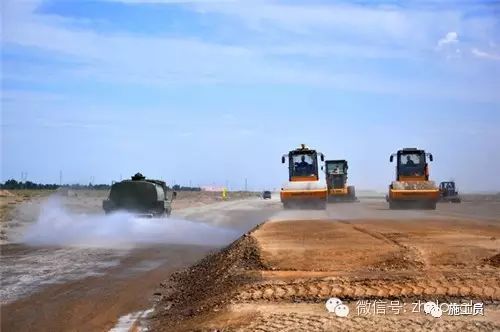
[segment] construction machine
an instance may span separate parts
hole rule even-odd
[[[103,201],[103,208],[106,214],[108,214],[119,211],[127,211],[139,217],[145,217],[150,218],[155,217],[170,216],[172,208],[172,202],[178,194],[174,191],[170,193],[164,181],[158,180],[148,179],[140,173],[137,173],[128,180],[124,180],[120,182],[113,183],[110,190],[108,198]]]
[[[326,160],[325,163],[325,175],[327,184],[328,192],[328,202],[356,202],[357,200],[355,193],[355,186],[348,186],[347,183],[348,162],[345,160]]]
[[[435,209],[436,204],[440,197],[440,192],[434,181],[429,181],[429,169],[427,159],[432,162],[433,158],[432,154],[416,148],[405,148],[390,156],[390,163],[396,158],[396,180],[392,182],[389,188],[389,192],[386,198],[389,203],[390,209],[410,209],[414,208]]]
[[[440,201],[446,202],[459,203],[461,202],[461,199],[456,188],[455,182],[453,181],[445,181],[440,183],[439,187],[440,193]]]
[[[327,195],[327,189],[326,182],[319,178],[318,166],[318,156],[322,163],[325,159],[323,154],[307,147],[304,143],[300,147],[282,156],[282,163],[284,164],[288,158],[289,179],[282,187],[280,193],[281,201],[285,209],[292,208],[315,208],[326,209]]]

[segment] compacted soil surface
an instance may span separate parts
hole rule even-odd
[[[384,202],[371,199],[355,203],[333,204],[325,211],[281,211],[244,235],[223,250],[213,253],[192,267],[176,274],[164,282],[158,291],[160,296],[149,321],[150,328],[155,331],[307,331],[360,330],[391,331],[398,330],[487,331],[500,330],[500,223],[499,204],[495,202],[469,202],[461,204],[439,204],[437,211],[389,211]],[[340,299],[349,309],[348,317],[340,317],[326,309],[325,302],[332,297]],[[423,304],[432,300],[442,309],[440,318],[425,313]]]

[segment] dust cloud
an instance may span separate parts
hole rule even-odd
[[[300,210],[299,208],[295,210],[282,210],[272,215],[269,219],[270,222],[276,222],[298,220],[320,220],[329,219],[330,217],[327,211],[323,210],[316,210],[306,209]]]
[[[76,213],[67,210],[58,197],[53,197],[42,205],[40,213],[35,223],[27,227],[21,237],[20,242],[33,245],[84,247],[109,248],[126,248],[148,244],[177,244],[219,246],[227,244],[236,239],[239,234],[234,231],[188,220],[169,218],[140,218],[125,212],[108,215]]]

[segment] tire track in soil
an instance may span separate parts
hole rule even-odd
[[[500,330],[499,322],[494,317],[487,321],[481,317],[464,320],[437,320],[427,317],[386,316],[374,317],[351,316],[343,319],[318,311],[314,307],[332,297],[338,297],[348,302],[362,299],[439,301],[444,302],[477,301],[489,306],[500,306],[500,286],[494,258],[486,268],[463,269],[432,266],[412,243],[420,244],[419,237],[408,234],[408,225],[398,233],[397,223],[393,229],[384,224],[378,232],[358,224],[338,220],[346,226],[338,229],[343,236],[329,242],[329,238],[338,225],[322,221],[306,222],[296,221],[268,224],[248,233],[248,240],[232,246],[204,263],[205,268],[200,271],[194,267],[183,279],[188,281],[208,275],[218,276],[219,282],[208,286],[206,282],[200,283],[200,290],[185,298],[186,290],[192,287],[192,282],[181,283],[176,295],[171,298],[178,306],[165,312],[161,320],[163,324],[176,320],[190,324],[184,331],[200,326],[200,318],[206,328],[214,329],[224,326],[224,331],[270,331],[385,330],[438,330],[483,331]],[[375,252],[365,265],[349,265],[349,256],[343,258],[346,263],[338,264],[341,268],[331,265],[329,260],[332,250],[345,248],[352,241],[352,245],[361,244],[365,241],[372,242],[371,238],[377,239],[374,245],[382,245],[385,252]],[[324,264],[310,269],[307,257],[300,251],[296,261],[290,258],[297,238],[308,231],[315,239],[301,244],[314,251]],[[222,316],[213,315],[213,309],[227,308]],[[268,258],[283,260],[281,266],[270,264]],[[236,274],[242,275],[230,283],[222,282]],[[316,271],[332,271],[331,275],[317,276]],[[214,303],[213,294],[222,294],[219,303]],[[275,256],[261,256],[265,249]],[[227,325],[228,316],[235,320],[233,324]],[[281,305],[293,307],[286,309],[279,310]],[[175,301],[179,297],[190,301]],[[420,224],[414,224],[415,229],[420,229]],[[389,258],[380,264],[380,258]],[[449,243],[442,243],[446,250]],[[225,266],[235,267],[226,271]],[[282,246],[275,245],[280,239]],[[304,307],[295,307],[300,302]],[[249,251],[253,255],[241,254]]]
[[[227,330],[240,332],[253,331],[271,332],[278,331],[290,332],[307,331],[368,331],[373,330],[375,325],[377,331],[420,331],[424,330],[441,331],[494,331],[500,329],[500,324],[478,320],[441,320],[431,319],[427,317],[417,318],[408,318],[384,316],[357,316],[346,318],[340,318],[333,316],[325,316],[310,314],[285,313],[281,314],[263,314],[248,325],[243,327]]]
[[[238,302],[267,301],[314,302],[322,301],[332,297],[354,300],[363,299],[386,298],[415,298],[424,296],[430,299],[446,300],[465,297],[469,300],[476,300],[488,303],[495,303],[500,302],[500,285],[495,277],[478,279],[441,279],[430,280],[424,279],[408,281],[366,280],[314,280],[283,283],[268,283],[254,284],[244,287],[233,299]]]
[[[410,246],[403,244],[396,239],[404,235],[400,233],[383,233],[371,231],[365,228],[358,226],[352,225],[353,229],[360,232],[370,236],[376,239],[398,247],[401,251],[402,260],[406,262],[409,267],[418,267],[419,269],[426,270],[428,265],[427,260],[423,257],[418,248]],[[351,224],[346,221],[345,224]],[[407,258],[406,260],[403,258]]]

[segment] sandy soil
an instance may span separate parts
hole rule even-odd
[[[20,240],[27,229],[36,222],[48,198],[43,196],[20,200],[11,206],[8,216],[4,220],[5,237],[1,247],[1,261],[2,287],[0,291],[1,313],[0,311],[1,331],[107,331],[114,327],[116,331],[125,331],[153,305],[155,290],[162,280],[176,270],[187,267],[217,248],[213,246],[167,243],[144,243],[125,248],[61,245],[34,245]],[[228,201],[221,201],[219,193],[180,193],[174,204],[173,218],[189,218],[200,224],[224,223],[225,218],[211,219],[218,214],[223,216],[224,211],[241,219],[252,204],[260,204],[260,199],[250,199],[250,203],[237,200],[254,194],[231,193]],[[57,194],[57,200],[68,214],[66,218],[75,218],[82,222],[82,217],[103,218],[101,203],[107,193],[103,191],[69,191]],[[258,223],[250,218],[232,228],[236,237]],[[259,221],[270,216],[270,212],[260,216]],[[242,212],[238,210],[238,204],[244,207]],[[182,227],[182,219],[175,224]],[[56,218],[55,223],[64,222]],[[189,229],[197,230],[191,225]]]
[[[462,204],[439,204],[437,211],[390,211],[382,200],[369,199],[357,203],[342,203],[329,206],[328,211],[280,211],[264,223],[220,252],[209,256],[196,265],[170,279],[167,287],[160,289],[161,299],[150,322],[152,330],[165,331],[217,330],[261,331],[400,330],[479,330],[490,331],[500,329],[500,204],[496,202],[466,202]],[[446,313],[439,319],[425,314],[419,303],[438,301],[442,303],[483,303],[485,315],[465,315],[453,316]],[[324,304],[331,297],[340,298],[350,309],[349,317],[341,318],[327,311]],[[366,313],[360,309],[376,302],[393,306],[382,314],[381,310]],[[394,310],[396,303],[401,306],[399,312]]]
[[[207,254],[211,248],[188,246],[176,246],[172,245],[153,248],[138,248],[122,257],[116,266],[103,270],[97,275],[70,280],[64,279],[57,282],[50,281],[46,287],[40,288],[30,294],[10,303],[3,305],[1,310],[2,316],[1,323],[2,331],[106,331],[114,327],[120,317],[131,313],[140,312],[149,308],[151,299],[154,295],[154,290],[163,278],[178,269],[183,268]]]
[[[500,252],[500,203],[493,200],[466,201],[461,204],[439,204],[437,211],[390,211],[381,197],[362,198],[360,203],[331,204],[326,211],[283,211],[277,198],[265,200],[239,193],[233,195],[229,201],[221,201],[218,193],[181,193],[174,205],[173,218],[201,225],[209,225],[231,230],[238,239],[226,247],[168,243],[147,243],[125,248],[114,248],[32,245],[14,240],[38,218],[44,197],[26,200],[11,209],[7,221],[7,240],[2,246],[1,331],[125,331],[147,325],[154,331],[231,330],[252,331],[291,331],[428,329],[437,330],[494,330],[500,328],[499,256]],[[485,303],[484,315],[434,318],[424,314],[411,312],[412,303],[419,300],[462,301],[470,300]],[[102,215],[101,202],[106,192],[65,192],[62,202],[75,218],[82,215],[92,217]],[[397,314],[357,315],[359,300],[398,301],[409,311]],[[325,310],[324,302],[331,296],[339,297],[352,310],[348,318],[339,318]],[[211,232],[189,226],[187,232],[198,231],[209,240]]]

